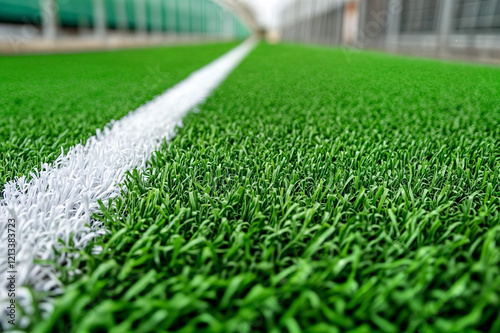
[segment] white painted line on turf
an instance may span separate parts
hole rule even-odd
[[[186,79],[153,100],[140,107],[112,125],[88,140],[85,146],[77,145],[61,156],[51,165],[43,165],[40,171],[32,175],[32,179],[28,182],[22,177],[6,184],[0,207],[0,240],[4,253],[0,253],[0,305],[3,310],[0,321],[5,326],[5,308],[9,303],[7,271],[16,270],[16,299],[29,307],[29,293],[21,285],[27,285],[39,291],[47,291],[55,295],[60,289],[60,283],[57,277],[57,271],[51,266],[35,264],[34,260],[56,260],[58,264],[64,267],[70,266],[72,256],[63,252],[56,256],[53,250],[62,248],[72,240],[75,249],[82,249],[97,236],[106,233],[102,225],[91,220],[92,213],[99,210],[98,200],[106,201],[119,195],[125,172],[136,167],[143,168],[151,155],[165,139],[169,142],[175,135],[175,128],[182,124],[182,119],[190,109],[203,102],[210,94],[256,45],[255,40],[248,40],[218,59],[192,74]],[[9,218],[15,221],[16,246],[15,251],[15,266],[9,267],[7,252]]]

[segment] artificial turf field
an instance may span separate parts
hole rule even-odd
[[[61,148],[65,151],[77,143],[85,143],[87,139],[108,124],[112,119],[116,120],[185,78],[191,73],[233,48],[237,43],[225,43],[194,46],[152,48],[144,50],[133,50],[76,54],[17,56],[0,57],[0,191],[3,189],[5,182],[19,176],[25,175],[43,163],[51,163],[61,152]]]
[[[326,48],[291,45],[269,46],[261,43],[199,109],[186,117],[177,137],[157,153],[144,173],[130,172],[122,197],[103,204],[96,218],[104,222],[111,233],[96,242],[105,249],[98,255],[91,254],[92,247],[82,252],[72,269],[61,268],[66,293],[56,300],[54,312],[45,320],[34,314],[29,332],[325,332],[500,332],[500,174],[500,72],[498,68],[413,59],[366,52],[355,53]],[[90,100],[82,110],[92,117],[95,110]],[[58,128],[72,132],[72,123],[61,122]],[[59,143],[52,139],[52,151],[57,154]],[[67,273],[77,267],[82,273],[76,276]],[[21,156],[18,162],[28,166],[27,156]]]

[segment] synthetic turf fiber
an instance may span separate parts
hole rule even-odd
[[[495,68],[421,60],[371,53],[349,53],[317,47],[260,45],[198,111],[187,116],[176,138],[155,155],[145,173],[130,172],[122,198],[102,204],[102,213],[97,216],[112,232],[97,242],[104,250],[96,257],[86,250],[75,264],[83,273],[77,279],[65,274],[66,292],[58,301],[52,316],[44,321],[35,315],[31,332],[153,332],[423,332],[500,332],[500,217],[499,213],[500,121],[500,70]]]
[[[236,43],[225,43],[191,46],[181,46],[107,52],[76,54],[20,56],[0,57],[0,193],[7,181],[27,174],[44,163],[51,163],[61,152],[61,148],[65,151],[77,143],[85,144],[87,139],[105,126],[113,119],[118,119],[186,77],[192,72],[233,48]]]
[[[142,170],[151,156],[164,142],[168,142],[175,136],[177,127],[182,125],[182,119],[192,108],[205,101],[210,94],[256,45],[255,41],[249,40],[195,72],[174,87],[114,123],[112,127],[89,139],[85,146],[79,145],[70,148],[69,152],[59,156],[53,164],[45,166],[27,183],[24,178],[5,184],[4,199],[0,201],[0,229],[4,230],[9,219],[14,219],[15,223],[13,227],[20,231],[16,238],[15,254],[17,263],[14,268],[20,273],[16,280],[17,285],[28,287],[39,293],[47,293],[51,296],[61,294],[58,268],[71,266],[71,259],[93,242],[94,238],[107,233],[100,222],[92,220],[92,215],[100,209],[99,202],[116,198],[120,193],[126,173],[135,168]],[[23,288],[16,291],[16,303],[28,310],[32,302],[30,294]],[[0,308],[9,305],[9,281],[2,281],[0,285]],[[7,257],[0,257],[0,272],[4,273],[13,269]],[[10,239],[7,232],[0,235],[0,243],[8,244]],[[56,266],[40,264],[40,261],[57,262]],[[10,326],[0,317],[0,324]]]

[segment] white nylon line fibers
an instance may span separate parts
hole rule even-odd
[[[35,264],[34,260],[56,260],[61,267],[70,267],[71,255],[66,252],[56,256],[52,248],[60,249],[64,247],[57,239],[62,239],[67,245],[72,239],[75,250],[83,249],[97,236],[106,233],[102,225],[91,220],[92,213],[99,210],[98,198],[104,202],[119,195],[125,172],[136,167],[143,169],[151,155],[165,139],[169,141],[174,137],[176,126],[182,125],[182,119],[191,109],[205,100],[210,94],[256,45],[256,41],[248,40],[200,70],[193,73],[186,79],[118,121],[89,139],[85,146],[77,145],[61,156],[51,165],[43,164],[41,170],[31,174],[32,178],[28,183],[24,176],[6,184],[0,207],[0,241],[2,252],[0,256],[0,306],[2,310],[0,322],[4,325],[7,318],[4,313],[9,302],[7,284],[8,265],[7,258],[7,222],[10,217],[16,220],[16,257],[17,285],[16,300],[29,307],[30,295],[27,289],[21,287],[26,284],[38,291],[47,291],[54,295],[61,292],[57,271],[50,265]],[[44,304],[49,312],[51,307],[50,303]]]

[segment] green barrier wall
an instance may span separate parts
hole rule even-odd
[[[224,35],[229,37],[244,38],[248,36],[250,32],[234,14],[224,9],[218,4],[210,0],[104,0],[108,28],[116,29],[137,29],[137,21],[135,8],[138,4],[145,6],[146,24],[148,30],[157,30],[173,32],[215,35]],[[39,0],[0,0],[0,22],[23,23],[39,25],[41,23],[40,4]],[[58,7],[59,23],[64,27],[93,27],[93,0],[56,0]],[[158,18],[161,14],[161,25],[158,25]]]
[[[4,21],[8,22],[31,23],[38,24],[41,22],[39,6],[39,0],[0,0],[0,22]]]

